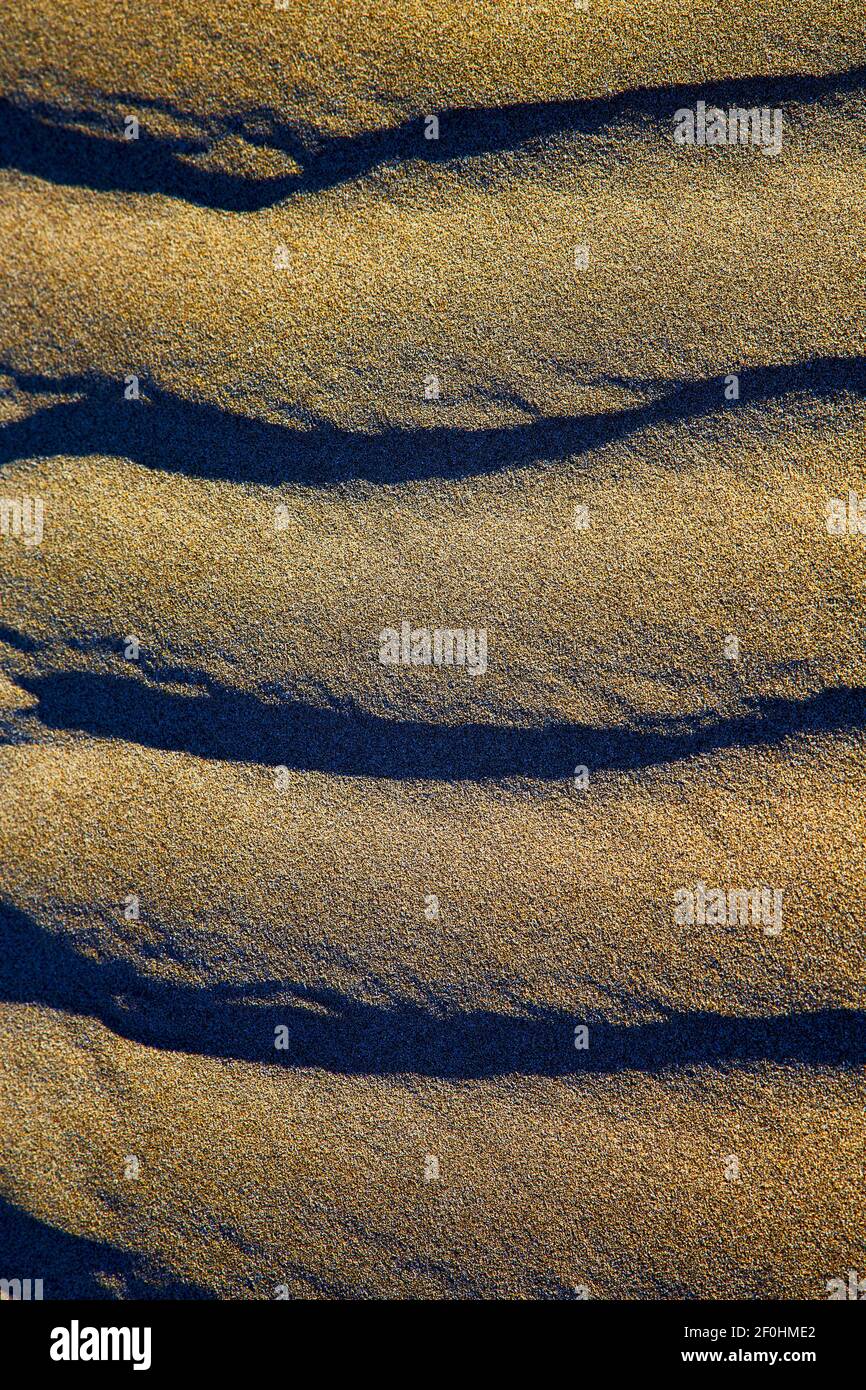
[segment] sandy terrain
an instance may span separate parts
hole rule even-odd
[[[826,1298],[826,1281],[864,1264],[864,559],[866,555],[866,205],[863,201],[866,11],[856,0],[801,0],[781,6],[625,4],[292,3],[35,3],[9,16],[0,61],[0,513],[0,914],[6,942],[0,974],[0,1277],[43,1277],[46,1297],[394,1298]],[[673,116],[700,104],[781,111],[782,147],[677,145]],[[484,667],[381,662],[382,631],[484,630]],[[748,912],[681,921],[677,893],[697,887],[781,893],[779,921]],[[12,523],[23,501],[40,504],[41,535]],[[834,498],[848,509],[840,534],[827,524]]]

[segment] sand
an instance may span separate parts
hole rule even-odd
[[[825,1298],[827,1281],[862,1267],[865,1017],[863,1003],[864,533],[828,530],[828,502],[863,496],[866,413],[863,162],[866,14],[857,3],[744,6],[440,4],[140,5],[36,3],[9,17],[0,64],[0,229],[6,273],[0,298],[0,498],[41,501],[44,536],[0,536],[0,834],[2,1183],[0,1277],[44,1278],[46,1298]],[[672,115],[699,102],[782,109],[783,149],[678,147]],[[380,662],[382,629],[483,628],[487,669]],[[676,892],[696,885],[781,891],[782,920],[677,921]]]

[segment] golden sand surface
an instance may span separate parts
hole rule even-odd
[[[162,128],[228,111],[255,111],[328,132],[376,128],[394,117],[459,106],[480,107],[530,101],[568,100],[632,88],[765,74],[827,74],[863,63],[866,19],[858,0],[788,0],[784,7],[763,2],[747,6],[732,0],[695,0],[686,7],[674,7],[661,0],[609,0],[589,4],[587,12],[560,0],[486,0],[468,7],[457,0],[443,0],[432,10],[425,0],[285,0],[285,9],[276,4],[215,0],[205,10],[193,0],[143,0],[129,13],[107,0],[37,0],[7,17],[2,72],[3,90],[74,109],[88,98],[92,109],[117,94],[156,112]]]
[[[0,536],[0,915],[6,940],[0,988],[0,1276],[45,1277],[46,1297],[396,1298],[824,1298],[827,1280],[862,1266],[865,1020],[863,1011],[864,533],[827,529],[827,500],[866,493],[866,206],[862,195],[866,12],[860,3],[720,4],[394,4],[57,4],[37,0],[7,17],[0,64],[0,465],[2,498],[41,499],[42,543]],[[727,96],[784,110],[782,150],[677,147],[670,132],[676,108]],[[486,671],[380,663],[380,632],[402,624],[486,630]],[[678,923],[674,894],[695,884],[782,891],[784,922]],[[141,122],[140,147],[122,137],[127,116]],[[423,137],[428,114],[440,113],[439,142]]]

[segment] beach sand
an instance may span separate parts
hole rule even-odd
[[[866,494],[866,206],[863,199],[866,11],[852,0],[767,6],[627,4],[299,4],[76,4],[37,2],[8,17],[0,66],[0,461],[3,499],[40,502],[45,534],[0,537],[0,835],[2,842],[0,1277],[44,1278],[46,1298],[826,1298],[826,1282],[864,1264],[864,533],[828,528],[828,504]],[[673,115],[701,103],[782,111],[783,148],[678,146]],[[381,631],[484,630],[485,668],[381,663]],[[678,921],[677,892],[698,886],[781,892],[781,920]]]

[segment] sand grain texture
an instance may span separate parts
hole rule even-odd
[[[825,1298],[827,1280],[862,1267],[866,1014],[863,1010],[864,533],[828,531],[827,500],[866,494],[865,9],[851,0],[766,5],[562,4],[189,4],[36,3],[8,15],[0,64],[0,497],[44,504],[42,543],[0,536],[0,922],[1,1277],[43,1277],[46,1297],[449,1299]],[[680,147],[672,139],[674,111],[700,102],[782,109],[783,149]],[[382,628],[484,627],[487,671],[380,664]],[[674,920],[676,890],[695,884],[782,890],[782,932],[750,920],[686,925]]]

